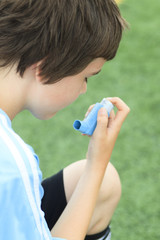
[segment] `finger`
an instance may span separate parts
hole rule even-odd
[[[119,98],[117,97],[112,97],[114,98],[109,98],[109,101],[113,104],[115,105],[118,110],[115,117],[114,124],[117,124],[121,126],[123,123],[125,119],[129,113],[130,112],[130,108],[128,107],[126,103]]]
[[[104,134],[105,131],[106,133],[108,122],[108,114],[105,108],[103,107],[98,111],[97,120],[97,125],[95,130],[95,134],[93,135],[97,134],[102,135]]]
[[[110,113],[110,115],[108,119],[108,127],[112,127],[111,126],[115,119],[115,114],[113,109]]]
[[[94,104],[90,106],[87,111],[85,115],[85,119],[91,111],[95,105],[96,104]]]

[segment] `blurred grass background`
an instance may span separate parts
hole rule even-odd
[[[112,156],[111,161],[117,169],[121,178],[123,194],[119,205],[114,215],[112,222],[112,239],[115,240],[156,240],[160,239],[160,160],[160,143],[159,139],[160,131],[160,115],[159,113],[160,107],[160,17],[159,13],[160,7],[160,0],[143,0],[139,1],[131,0],[126,0],[120,6],[122,14],[130,24],[130,30],[125,32],[117,55],[115,59],[105,64],[102,72],[98,75],[89,79],[87,94],[79,98],[75,103],[58,113],[53,119],[46,121],[41,121],[34,118],[27,112],[20,113],[13,122],[13,127],[27,143],[33,146],[40,159],[40,164],[44,178],[51,175],[74,161],[85,158],[88,142],[88,138],[82,136],[72,128],[73,121],[78,118],[82,119],[89,105],[101,100],[104,96],[119,96],[130,106],[131,112],[126,121],[123,127],[117,142]]]

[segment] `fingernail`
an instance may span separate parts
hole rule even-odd
[[[107,112],[105,108],[103,106],[100,110],[100,115],[107,115]]]

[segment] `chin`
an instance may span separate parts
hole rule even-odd
[[[40,113],[36,112],[35,114],[35,112],[31,112],[33,116],[40,120],[48,120],[52,118],[52,117],[56,115],[57,112],[51,113]]]
[[[48,120],[55,116],[57,114],[55,113],[52,114],[44,116],[45,117],[40,120]]]

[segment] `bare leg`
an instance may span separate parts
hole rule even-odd
[[[108,225],[119,201],[121,196],[121,185],[118,173],[114,167],[111,163],[109,163],[101,186],[96,206],[87,234],[90,235],[98,233],[104,230]],[[69,201],[83,171],[84,167],[86,163],[86,160],[82,160],[77,162],[70,165],[64,169],[64,184],[67,201],[68,202]]]

